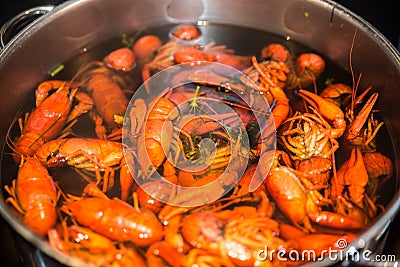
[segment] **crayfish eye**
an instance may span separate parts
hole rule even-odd
[[[46,161],[46,165],[51,168],[54,167],[52,168],[60,167],[64,166],[66,161],[64,157],[59,158],[61,157],[54,156],[54,157],[47,158],[49,159]]]
[[[46,165],[49,167],[60,167],[64,166],[66,161],[65,157],[59,154],[59,150],[53,151],[55,152],[50,153],[46,160]]]
[[[59,151],[59,149],[56,150],[52,152],[47,156],[46,161],[48,161],[54,157],[56,157],[58,155]]]

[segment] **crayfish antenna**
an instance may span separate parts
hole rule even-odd
[[[355,106],[361,103],[367,94],[371,91],[372,87],[371,86],[369,87],[362,92],[356,99],[355,97],[354,104]]]
[[[21,154],[17,151],[16,146],[14,140],[12,140],[11,136],[11,132],[14,127],[14,125],[18,122],[20,133],[22,133],[24,124],[26,121],[29,115],[29,113],[27,112],[25,113],[24,120],[22,120],[21,115],[25,106],[22,106],[17,113],[17,114],[15,117],[12,121],[10,126],[7,131],[6,136],[6,142],[7,146],[12,150],[11,154],[16,160],[19,156],[17,155]]]

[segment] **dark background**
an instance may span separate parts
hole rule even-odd
[[[385,0],[337,0],[338,3],[346,7],[355,13],[363,18],[372,25],[378,30],[390,41],[394,44],[397,49],[399,49],[400,27],[399,14],[399,10],[397,6],[399,2],[393,0],[389,1]]]
[[[398,9],[395,8],[395,1],[369,0],[338,0],[337,2],[348,8],[362,17],[379,31],[398,49],[400,48],[400,26]],[[15,240],[15,234],[0,216],[0,252],[1,266],[20,267],[28,265],[23,263],[19,259],[20,255],[17,251],[22,240],[18,236]],[[59,0],[15,0],[11,1],[7,0],[1,0],[0,5],[0,25],[2,25],[7,21],[24,10],[32,7],[49,4],[56,5],[63,2]],[[383,253],[384,255],[395,254],[397,260],[400,260],[400,231],[398,230],[400,222],[400,216],[397,216],[392,224],[391,230]],[[44,266],[42,261],[38,266]],[[30,246],[25,244],[23,246]]]
[[[59,4],[63,2],[62,0],[12,0],[14,1],[6,0],[2,0],[0,3],[0,25],[3,25],[5,22],[26,9],[33,7],[45,5],[55,5]]]

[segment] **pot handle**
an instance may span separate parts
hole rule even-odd
[[[41,16],[49,12],[54,9],[55,5],[46,5],[44,6],[39,6],[28,9],[18,14],[14,17],[9,20],[4,24],[2,26],[0,30],[0,50],[4,48],[10,40],[28,25]]]

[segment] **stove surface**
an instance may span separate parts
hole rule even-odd
[[[0,216],[0,257],[2,260],[1,266],[20,267],[30,266],[55,267],[60,267],[61,265],[56,263],[39,252],[15,233],[7,223]],[[397,49],[400,49],[399,36],[400,38],[400,28],[398,22],[398,15],[393,3],[388,1],[364,0],[338,0],[337,2],[348,8],[365,19],[383,34],[392,42]],[[31,7],[50,4],[56,5],[64,1],[56,0],[39,0],[33,1],[11,0],[2,0],[0,3],[0,26],[17,14]],[[388,236],[382,255],[395,255],[398,262],[400,259],[400,227],[400,215],[396,215]],[[21,248],[25,249],[25,252],[21,252]]]

